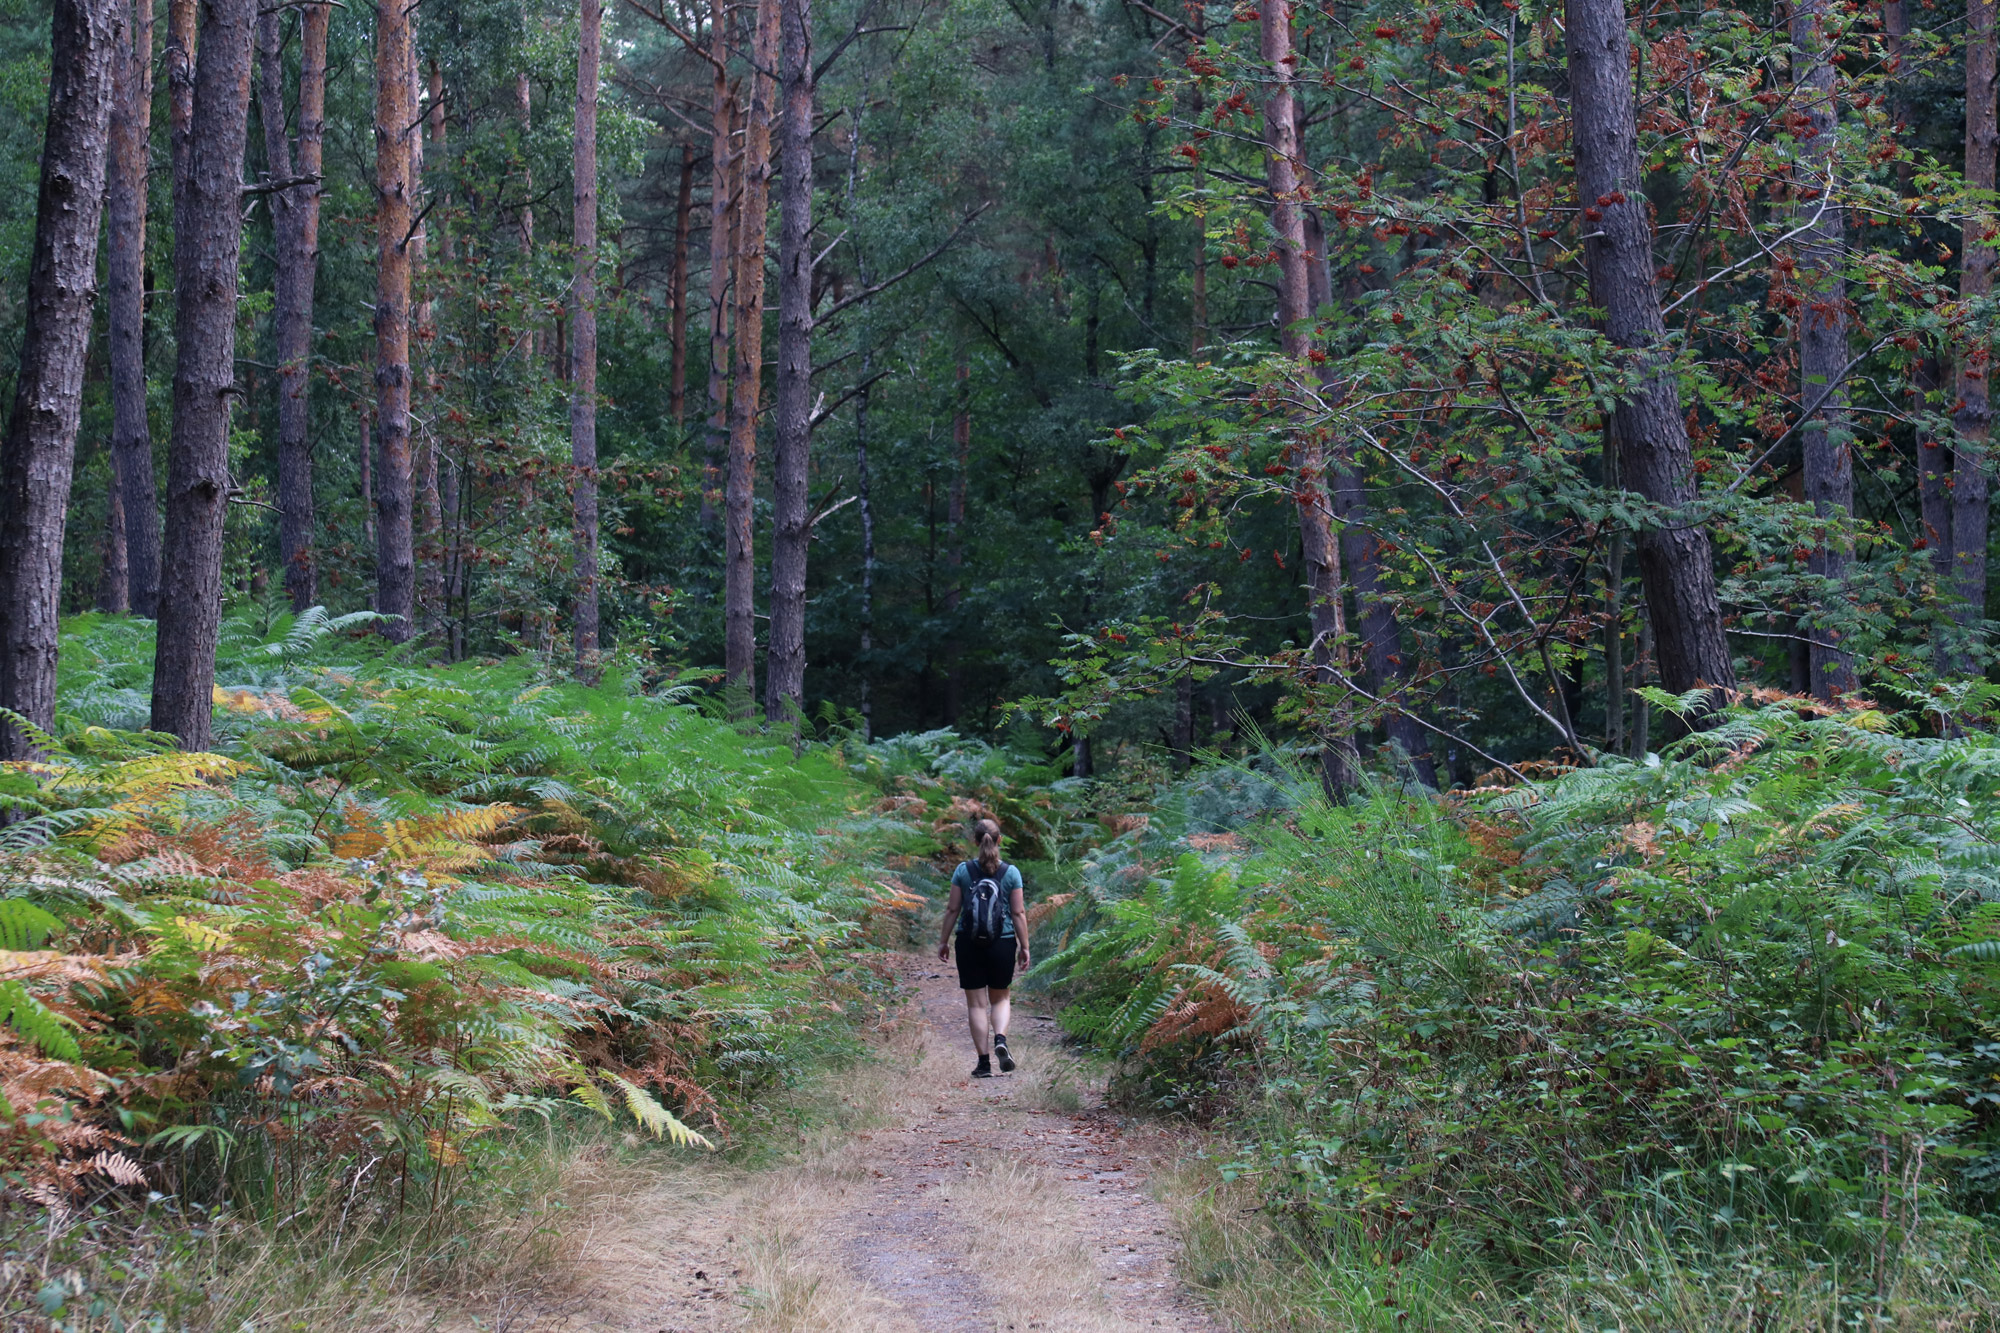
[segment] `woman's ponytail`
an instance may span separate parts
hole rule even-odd
[[[997,872],[1001,864],[999,850],[1001,831],[997,822],[989,818],[981,818],[973,823],[972,836],[979,850],[978,861],[983,871],[990,875]]]

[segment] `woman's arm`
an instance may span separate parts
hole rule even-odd
[[[1024,889],[1018,879],[1012,891],[1010,908],[1017,942],[1017,967],[1026,968],[1030,962],[1029,928],[1025,904]]]
[[[940,933],[937,954],[940,960],[947,960],[949,956],[949,941],[955,922],[961,911],[962,891],[954,878]]]

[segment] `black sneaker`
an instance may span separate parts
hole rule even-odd
[[[1004,1073],[1011,1073],[1016,1069],[1016,1063],[1010,1055],[1004,1034],[996,1034],[994,1040],[994,1055],[997,1059],[1000,1071]]]
[[[988,1056],[981,1056],[975,1068],[971,1073],[971,1077],[978,1078],[993,1078],[993,1073]]]

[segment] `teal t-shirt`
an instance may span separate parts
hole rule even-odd
[[[1008,862],[1001,881],[1001,887],[1008,900],[1009,908],[1004,915],[1001,938],[1010,939],[1015,935],[1011,909],[1012,893],[1023,888],[1023,880],[1017,867]],[[954,872],[951,883],[963,893],[970,890],[975,881],[972,872],[976,863],[962,861]],[[966,929],[966,918],[961,914],[958,929]]]

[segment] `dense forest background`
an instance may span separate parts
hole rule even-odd
[[[1311,640],[1293,476],[1257,486],[1253,409],[1282,302],[1260,115],[1257,21],[1241,13],[1165,14],[1140,5],[826,7],[812,15],[818,75],[811,146],[813,403],[804,712],[885,733],[951,724],[1011,734],[1051,753],[1079,735],[1184,753],[1250,720],[1281,727],[1285,649]],[[1610,706],[1658,679],[1631,530],[1644,517],[1619,507],[1560,138],[1566,96],[1554,17],[1441,9],[1375,23],[1360,8],[1298,21],[1299,121],[1319,344],[1350,377],[1350,409],[1319,399],[1357,485],[1378,494],[1358,518],[1340,504],[1350,586],[1343,596],[1374,693],[1417,703],[1467,747],[1350,699],[1363,738],[1435,750],[1459,779],[1557,746],[1629,748],[1645,703]],[[1825,145],[1802,139],[1784,18],[1662,12],[1642,22],[1661,60],[1640,66],[1666,304],[1705,490],[1692,521],[1713,534],[1730,650],[1750,678],[1806,692],[1806,621],[1839,619],[1869,681],[1909,685],[1940,642],[1982,621],[1913,553],[1946,550],[1924,516],[1949,486],[1954,445],[1975,439],[1958,352],[1984,324],[1978,271],[1957,272],[1957,241],[1985,186],[1963,174],[1963,15],[1913,8],[1843,11],[1840,118]],[[444,658],[569,649],[579,567],[572,513],[577,14],[443,4],[414,15],[411,380],[414,625]],[[741,290],[738,195],[725,147],[723,208],[715,207],[715,107],[748,115],[755,14],[730,10],[737,38],[718,103],[701,15],[615,8],[606,13],[595,238],[603,644],[647,655],[661,670],[722,664],[729,599],[722,437],[708,422],[715,396],[756,401],[750,612],[763,618],[773,588],[775,273],[767,286],[761,353],[745,361],[732,331]],[[282,396],[302,381],[299,444],[309,462],[311,601],[358,611],[380,602],[379,508],[385,499],[377,375],[379,69],[367,11],[333,11],[323,34],[326,61],[316,287],[310,294],[310,360],[295,376],[282,345],[280,203],[297,141],[301,14],[287,7],[260,41],[248,121],[222,595],[274,611],[286,604]],[[114,505],[113,381],[108,302],[96,306],[64,545],[59,603],[65,612],[134,603],[120,534],[134,526]],[[152,78],[140,256],[146,450],[162,482],[169,471],[174,325],[170,78]],[[1845,364],[1829,404],[1802,386],[1796,227],[1804,159],[1823,151],[1856,212],[1844,233]],[[19,346],[44,110],[46,7],[15,5],[7,16],[5,169],[17,185],[0,204],[11,346]],[[1102,668],[1069,636],[1155,622],[1221,627],[1178,686],[1161,674],[1037,709]],[[1799,518],[1814,414],[1853,457],[1838,610]],[[766,143],[764,240],[775,257],[783,169]],[[1543,331],[1525,327],[1504,303],[1523,294],[1563,318]],[[1382,689],[1379,623],[1392,607],[1401,663]],[[1162,467],[1220,441],[1236,461],[1169,474]],[[1443,300],[1437,278],[1457,269],[1478,301]]]

